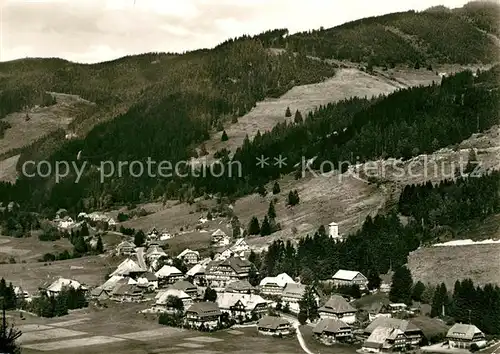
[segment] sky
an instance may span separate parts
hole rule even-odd
[[[322,27],[327,28],[360,18],[411,9],[422,10],[432,6],[443,5],[451,8],[463,6],[469,0],[251,0],[134,0],[112,0],[0,0],[0,61],[4,61],[28,57],[57,57],[81,63],[92,63],[115,59],[126,55],[150,52],[183,52],[189,50],[213,47],[227,39],[246,34],[256,34],[269,29],[288,28],[292,33]]]

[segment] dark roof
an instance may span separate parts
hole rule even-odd
[[[192,312],[196,313],[200,316],[208,316],[221,315],[221,312],[217,303],[213,302],[197,302],[199,303],[195,303],[188,308],[186,312]]]
[[[395,318],[378,317],[371,323],[365,328],[365,333],[371,333],[378,327],[383,327],[395,329],[399,329],[404,332],[411,332],[420,331],[422,330],[408,320],[403,320]]]
[[[337,314],[351,313],[355,313],[356,309],[351,306],[342,296],[338,295],[332,295],[325,305],[324,305],[317,311],[321,312],[325,312]]]
[[[247,291],[255,290],[255,286],[254,288],[247,280],[238,280],[240,281],[236,281],[232,282],[226,286],[225,291],[229,292],[234,291],[242,292]]]
[[[237,273],[244,273],[248,271],[243,268],[249,267],[253,264],[252,263],[245,259],[244,259],[237,257],[230,257],[225,260],[221,261],[213,261],[208,264],[206,270],[206,272],[210,271],[213,267],[218,266],[228,266],[232,269]]]
[[[280,326],[285,325],[290,325],[289,321],[283,318],[275,316],[263,316],[257,323],[258,328],[276,329]]]
[[[140,276],[141,278],[145,278],[149,281],[154,281],[158,280],[158,278],[154,273],[147,271]]]
[[[479,328],[474,325],[458,323],[455,323],[448,331],[446,337],[449,338],[457,338],[469,340],[472,340],[475,334],[483,335],[482,334],[482,333],[479,329]]]
[[[182,280],[180,280],[169,286],[169,288],[179,290],[181,290],[185,292],[188,291],[196,291],[198,290],[197,287],[188,281]]]
[[[142,293],[141,289],[140,289],[136,286],[133,284],[122,284],[118,286],[113,290],[113,295],[138,295]]]
[[[283,297],[302,298],[307,286],[303,284],[291,283],[287,283],[283,291],[282,296]]]
[[[320,334],[324,332],[331,333],[336,333],[342,330],[350,329],[351,327],[342,321],[341,321],[337,319],[328,318],[326,319],[321,319],[316,325],[313,330],[314,333]]]

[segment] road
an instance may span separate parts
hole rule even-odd
[[[136,253],[138,262],[140,267],[146,270],[147,268],[147,266],[144,259],[144,247],[140,247],[136,248]]]
[[[281,316],[289,321],[295,329],[297,338],[304,352],[308,354],[316,354],[310,350],[307,346],[301,332],[299,328],[300,324],[298,320],[294,317],[282,314]]]

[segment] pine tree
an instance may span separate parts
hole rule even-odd
[[[392,278],[392,282],[390,291],[389,298],[391,302],[411,304],[411,299],[413,284],[412,276],[409,270],[406,266],[400,266],[395,272]]]
[[[379,289],[382,281],[378,272],[376,269],[371,269],[368,274],[368,287],[370,290],[374,290]]]
[[[422,300],[422,296],[425,290],[426,289],[424,284],[420,281],[418,281],[414,286],[412,292],[412,298],[414,301],[421,302]]]
[[[271,228],[268,217],[267,215],[265,216],[260,229],[260,235],[262,236],[266,236],[271,234]]]
[[[104,248],[102,239],[100,235],[99,234],[96,246],[96,251],[98,254],[102,254],[104,252]]]
[[[299,124],[303,123],[303,118],[301,113],[298,109],[295,113],[294,119],[294,123]]]
[[[217,292],[209,287],[207,287],[205,291],[203,301],[207,301],[214,302],[217,300]]]
[[[80,235],[85,237],[90,235],[87,223],[83,223],[83,224],[80,231]]]
[[[241,237],[241,225],[239,220],[237,216],[236,215],[232,217],[231,222],[233,238],[237,238]]]
[[[221,141],[223,141],[223,142],[228,140],[229,139],[227,134],[225,130],[224,130],[221,137]]]
[[[276,214],[274,203],[272,200],[269,204],[267,215],[269,218],[270,219],[275,219],[277,215]]]
[[[142,230],[139,230],[134,236],[134,244],[138,247],[140,247],[144,245],[146,238],[146,236]]]
[[[302,298],[299,302],[299,310],[300,308],[299,315],[302,313],[302,317],[309,319],[312,323],[318,316],[318,308],[317,303],[315,298],[315,294],[314,290],[312,286],[308,285],[305,290],[304,294]]]
[[[285,117],[291,117],[292,115],[291,111],[289,107],[286,108]]]
[[[280,186],[278,182],[276,181],[273,186],[272,193],[275,195],[280,193]]]
[[[67,315],[68,313],[67,296],[67,292],[63,290],[57,295],[55,305],[54,311],[54,315],[58,317],[61,316]]]
[[[257,192],[260,196],[264,197],[268,194],[267,193],[266,189],[264,185],[259,185],[258,189],[257,187]]]
[[[252,264],[248,274],[248,279],[249,283],[253,286],[258,286],[260,281],[258,272],[255,266],[255,265]]]
[[[287,204],[291,206],[294,206],[298,204],[300,200],[299,195],[297,190],[292,190],[294,191],[290,191],[288,195],[288,199]]]
[[[257,219],[254,215],[250,221],[248,228],[248,234],[251,235],[256,235],[260,234],[260,227],[258,219]]]
[[[436,287],[432,301],[431,313],[431,317],[437,317],[442,315],[443,313],[443,308],[444,308],[446,312],[446,307],[449,303],[448,295],[446,287],[444,283],[440,284],[442,285]]]

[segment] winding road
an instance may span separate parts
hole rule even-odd
[[[307,346],[301,332],[299,328],[300,324],[298,320],[294,317],[282,314],[282,317],[288,320],[296,330],[296,336],[304,352],[308,354],[317,354],[313,352],[307,347]]]

